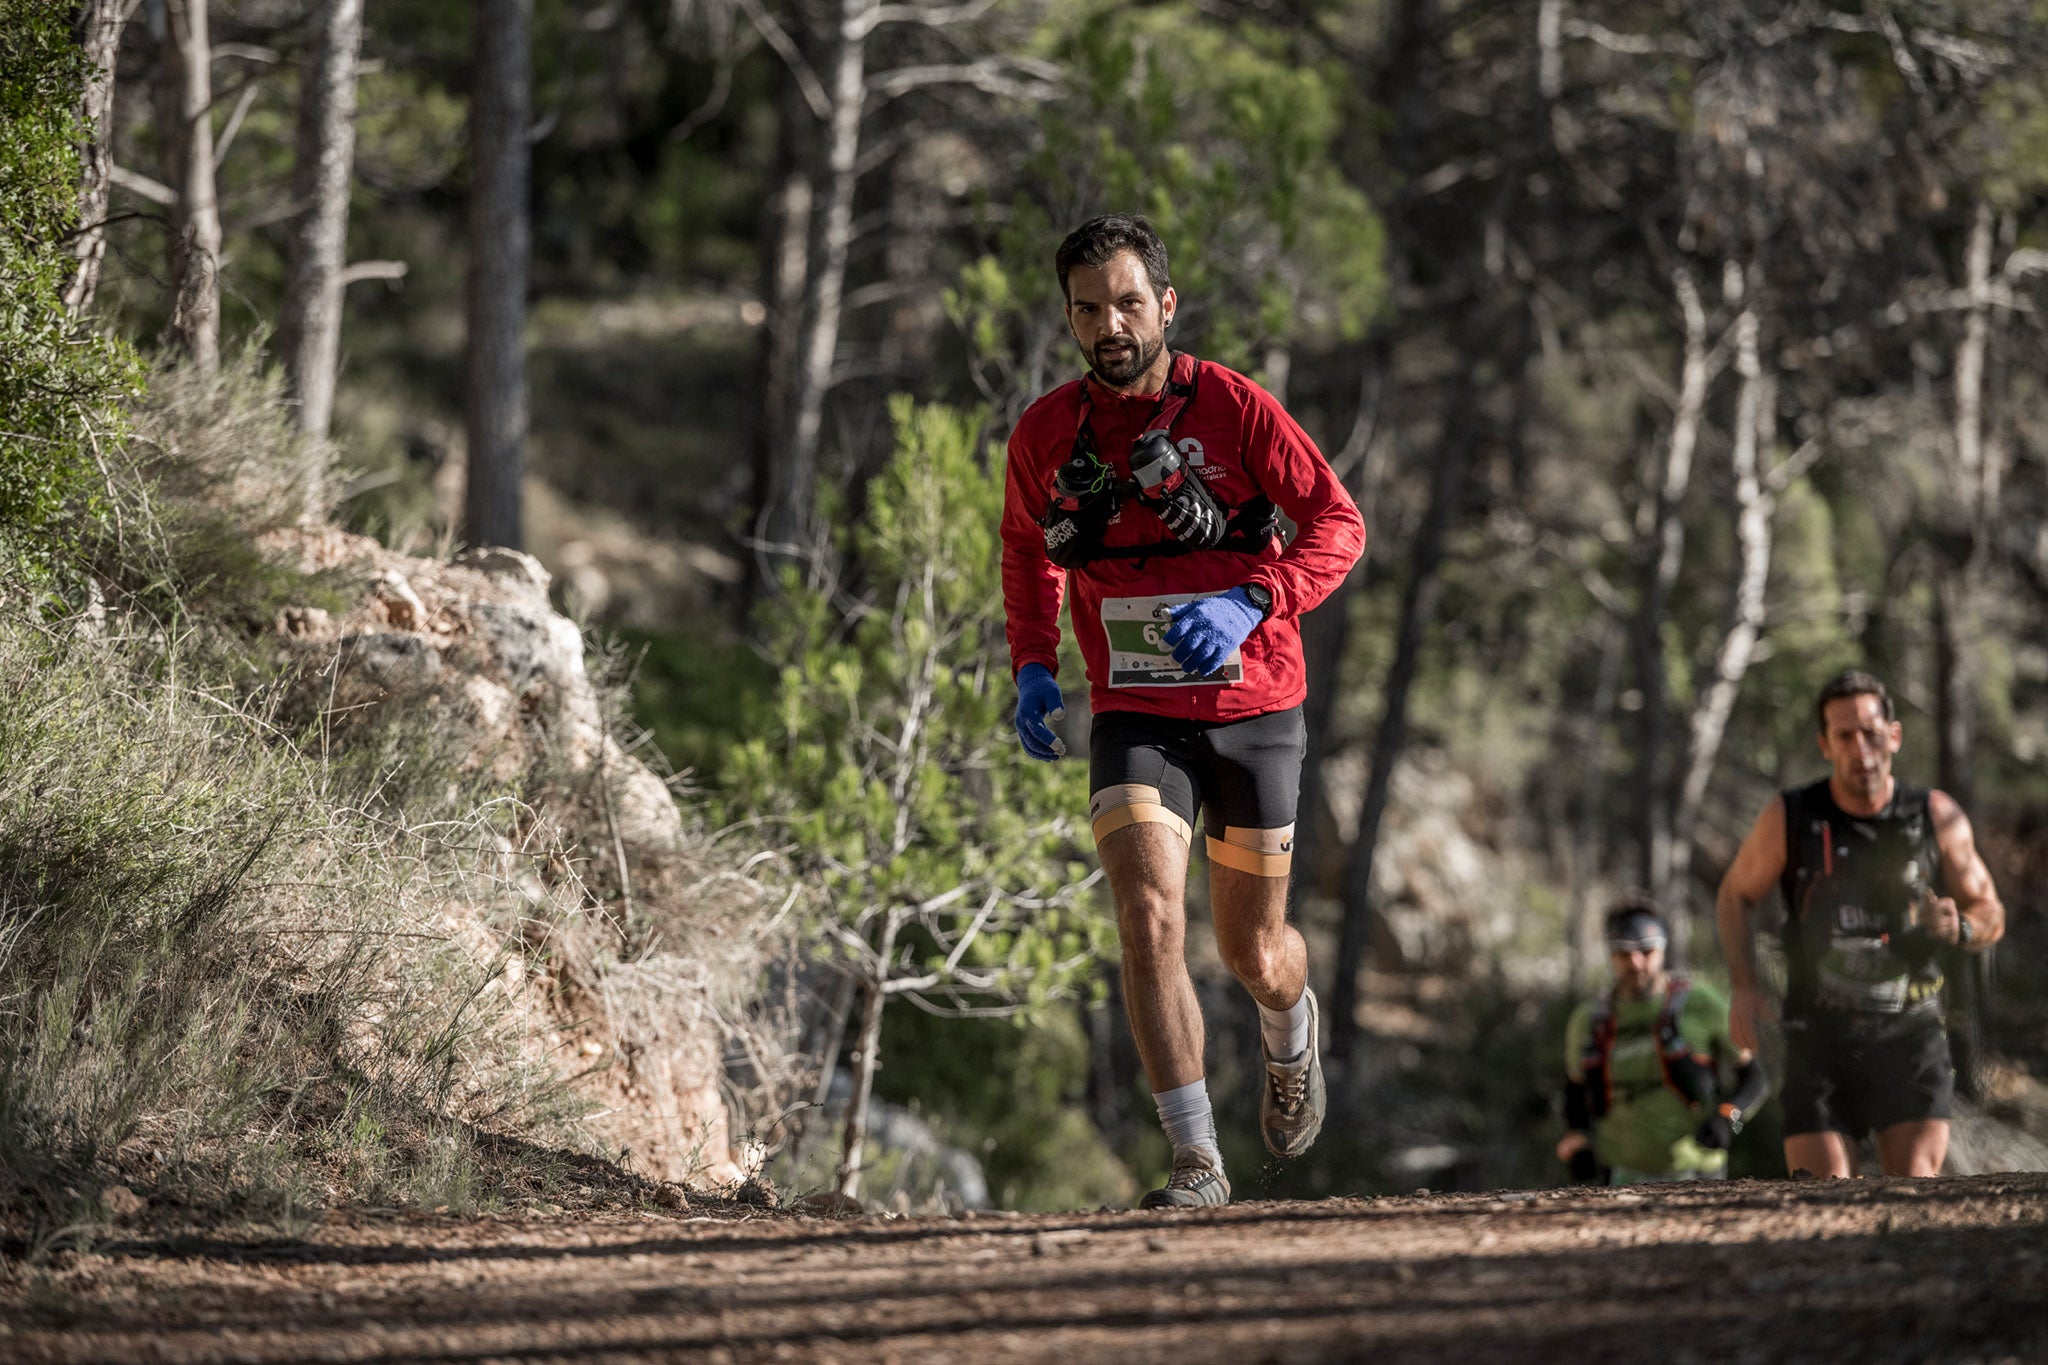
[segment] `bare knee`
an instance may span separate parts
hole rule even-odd
[[[1162,890],[1147,888],[1130,895],[1119,903],[1118,931],[1120,943],[1127,960],[1136,959],[1140,964],[1162,959],[1179,962],[1184,951],[1185,931],[1185,909],[1180,899]]]
[[[1288,957],[1284,933],[1260,934],[1225,939],[1219,935],[1218,949],[1227,967],[1237,979],[1256,995],[1277,993],[1288,974]]]

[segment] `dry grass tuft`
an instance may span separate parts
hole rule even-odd
[[[592,1134],[590,1064],[565,1035],[579,1019],[608,1037],[603,1064],[662,1053],[700,1029],[714,1078],[721,1039],[759,1026],[751,995],[779,933],[778,898],[743,872],[706,873],[737,858],[700,831],[661,852],[625,856],[612,813],[625,794],[620,773],[568,764],[532,725],[513,769],[479,763],[442,721],[395,706],[342,724],[311,707],[268,629],[281,607],[317,600],[321,585],[256,553],[263,531],[317,522],[333,504],[336,453],[296,437],[275,382],[247,357],[207,388],[176,374],[160,378],[129,451],[109,461],[118,496],[86,611],[57,622],[0,613],[0,1257],[90,1241],[114,1223],[243,1220],[289,1229],[340,1203],[464,1211],[509,1206],[661,1206],[675,1191],[634,1175]],[[600,697],[614,733],[629,735],[616,685]],[[787,1066],[764,1041],[762,1075]]]

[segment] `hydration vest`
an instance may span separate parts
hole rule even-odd
[[[1105,542],[1108,525],[1124,502],[1137,500],[1139,489],[1135,481],[1109,477],[1091,505],[1070,513],[1051,506],[1039,524],[1051,533],[1056,516],[1070,520],[1071,542],[1055,561],[1068,568],[1101,559],[1166,557],[1196,552],[1200,548],[1172,538],[1132,545],[1108,546]],[[1225,535],[1213,551],[1252,554],[1262,552],[1278,532],[1278,512],[1271,500],[1261,495],[1236,508],[1225,506]],[[1146,432],[1164,431],[1170,440],[1174,425],[1195,397],[1201,364],[1185,353],[1174,353],[1167,381]],[[1089,460],[1103,466],[1090,423],[1092,400],[1085,379],[1079,389],[1079,416],[1070,460]]]
[[[1887,808],[1871,816],[1845,812],[1834,799],[1828,780],[1782,793],[1786,823],[1786,867],[1780,884],[1787,912],[1783,932],[1789,970],[1786,1010],[1796,1017],[1819,1011],[1852,1014],[1897,1014],[1932,1004],[1941,989],[1942,973],[1937,960],[1914,965],[1892,949],[1891,940],[1909,925],[1913,890],[1905,875],[1909,865],[1916,865],[1922,882],[1941,895],[1942,865],[1927,790],[1899,783]]]
[[[1652,1029],[1652,1037],[1664,1084],[1689,1105],[1696,1108],[1716,1102],[1718,1085],[1712,1056],[1691,1052],[1678,1026],[1690,991],[1689,979],[1675,974],[1668,976],[1665,995]],[[1610,1063],[1618,1028],[1614,997],[1611,991],[1595,1001],[1588,1041],[1580,1062],[1594,1118],[1605,1115],[1613,1106],[1613,1082]]]

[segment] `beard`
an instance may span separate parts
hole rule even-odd
[[[1135,382],[1151,368],[1165,347],[1163,331],[1150,337],[1119,338],[1116,342],[1099,342],[1088,357],[1093,374],[1105,387],[1122,388]],[[1106,347],[1112,352],[1107,359],[1104,354]]]

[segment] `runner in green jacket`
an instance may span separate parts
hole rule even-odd
[[[1629,896],[1608,912],[1605,929],[1614,973],[1613,990],[1578,1007],[1568,1024],[1565,1053],[1567,1130],[1556,1150],[1579,1180],[1592,1180],[1596,1169],[1607,1169],[1612,1184],[1725,1177],[1731,1139],[1765,1095],[1768,1079],[1751,1053],[1733,1046],[1728,1033],[1728,1002],[1713,988],[1667,972],[1664,962],[1669,930],[1658,907],[1646,898]]]

